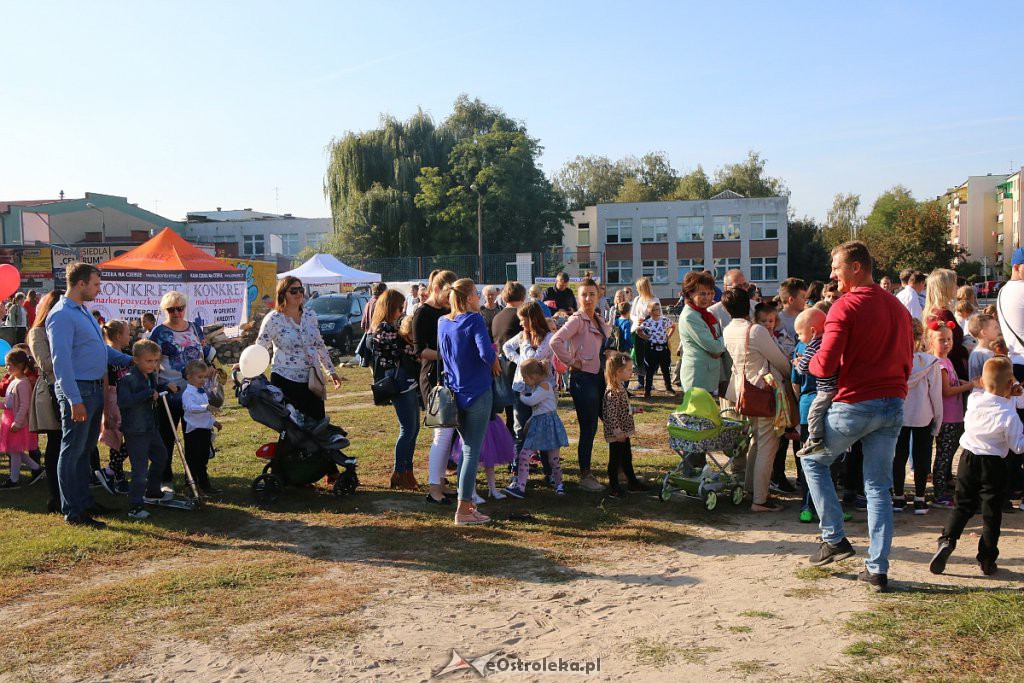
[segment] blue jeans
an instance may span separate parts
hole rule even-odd
[[[815,506],[819,514],[822,539],[833,545],[845,538],[842,508],[831,477],[830,466],[857,441],[861,441],[863,449],[863,473],[865,494],[867,499],[869,546],[865,567],[872,573],[887,574],[893,533],[893,511],[890,495],[892,484],[894,452],[903,420],[903,398],[883,398],[852,404],[834,402],[827,416],[825,428],[825,443],[828,453],[802,458],[805,477]]]
[[[604,389],[604,379],[600,374],[577,371],[571,372],[569,389],[572,397],[579,425],[578,459],[581,474],[590,470],[594,440],[597,434],[599,417]]]
[[[475,491],[477,472],[481,448],[491,416],[492,400],[492,392],[487,391],[465,409],[459,408],[459,419],[460,425],[457,429],[463,441],[461,457],[458,470],[458,501],[472,502]]]
[[[400,394],[392,399],[393,404],[400,426],[398,437],[395,447],[395,465],[394,469],[396,473],[411,472],[413,468],[413,458],[416,442],[420,428],[419,417],[419,396],[416,390]]]
[[[161,481],[168,455],[158,429],[143,433],[124,433],[125,446],[131,465],[131,479],[129,501],[131,506],[142,505],[144,496],[161,497]]]
[[[58,477],[61,499],[61,510],[66,519],[85,515],[94,502],[90,489],[91,477],[90,456],[97,443],[100,431],[104,404],[103,383],[99,381],[77,381],[77,387],[86,411],[86,420],[82,422],[73,422],[71,403],[58,384],[55,389],[60,409],[62,429],[60,454],[58,461]]]

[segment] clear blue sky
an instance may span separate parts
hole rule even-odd
[[[1024,163],[1024,97],[1021,85],[1020,39],[1024,5],[973,6],[955,2],[762,3],[442,2],[20,2],[1,0],[0,200],[54,197],[61,188],[72,197],[90,191],[118,194],[173,219],[190,210],[249,207],[308,216],[330,215],[321,192],[326,146],[333,136],[374,127],[382,111],[405,119],[421,107],[440,121],[461,92],[480,98],[524,122],[545,148],[541,163],[549,174],[577,154],[626,155],[664,149],[678,170],[713,169],[757,149],[768,162],[768,171],[788,182],[796,214],[823,218],[836,192],[857,192],[868,209],[879,192],[896,183],[906,184],[919,199],[933,196],[970,175],[1001,172]]]

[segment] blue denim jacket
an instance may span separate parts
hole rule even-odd
[[[149,376],[144,375],[137,366],[133,366],[129,372],[118,382],[117,391],[118,403],[121,413],[121,431],[126,434],[145,433],[157,430],[157,423],[155,410],[163,409],[152,397],[154,391],[165,391],[167,384],[157,383],[156,372]]]

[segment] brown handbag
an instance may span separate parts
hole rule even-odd
[[[747,380],[746,365],[749,354],[749,343],[751,330],[754,325],[750,324],[747,329],[746,334],[743,370],[743,381],[740,388],[736,408],[740,414],[749,417],[773,418],[776,414],[776,403],[775,390],[769,387],[761,388]]]

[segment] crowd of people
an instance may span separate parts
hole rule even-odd
[[[951,511],[931,567],[941,573],[969,517],[979,508],[985,525],[977,557],[984,574],[995,572],[1001,515],[1024,495],[1024,433],[1019,413],[1024,361],[1024,248],[1012,254],[1012,276],[994,305],[981,310],[970,286],[960,284],[954,271],[903,272],[895,289],[887,276],[875,283],[871,256],[863,243],[849,242],[833,250],[829,283],[787,279],[769,299],[736,269],[725,272],[720,287],[711,271],[688,272],[682,281],[677,316],[668,314],[646,276],[609,296],[589,274],[572,285],[564,272],[547,291],[509,280],[500,291],[441,269],[407,294],[378,283],[365,310],[363,347],[376,382],[388,377],[397,427],[391,488],[418,490],[415,452],[423,410],[445,387],[458,415],[453,424],[433,426],[426,466],[428,505],[453,507],[455,525],[487,524],[477,486],[478,467],[486,469],[489,498],[526,498],[532,470],[559,496],[569,492],[563,467],[569,440],[557,408],[560,393],[569,394],[579,430],[575,456],[580,490],[620,497],[649,488],[633,469],[634,391],[650,397],[659,374],[667,396],[699,388],[748,420],[753,436],[748,451],[731,462],[744,481],[753,513],[783,512],[779,496],[803,492],[800,521],[820,521],[821,544],[810,560],[816,566],[854,555],[844,529],[846,505],[867,511],[869,544],[862,580],[878,590],[886,588],[894,513],[926,514],[935,507]],[[84,306],[97,295],[100,273],[93,265],[71,264],[65,293],[18,295],[5,306],[3,321],[25,332],[8,356],[0,447],[11,460],[10,476],[0,488],[20,487],[22,468],[30,485],[47,474],[51,512],[60,512],[70,524],[104,527],[96,516],[110,512],[90,494],[93,484],[129,497],[129,516],[148,517],[146,506],[173,497],[171,455],[182,430],[187,464],[204,495],[219,494],[206,469],[215,451],[216,409],[224,399],[202,329],[188,320],[186,296],[170,291],[161,302],[162,322],[149,315],[134,346],[130,327],[122,321],[97,322]],[[249,337],[272,354],[271,382],[299,412],[315,419],[324,418],[327,380],[340,385],[301,280],[286,276]],[[610,452],[604,483],[593,468],[594,442],[601,434]],[[772,415],[754,409],[750,395],[770,390],[778,408]],[[797,477],[795,485],[785,473],[791,443]],[[448,490],[445,474],[454,464],[458,485]],[[101,464],[98,443],[110,449],[106,466]],[[908,463],[912,469],[912,496],[905,491]],[[672,368],[670,344],[675,340],[679,363]],[[39,434],[46,437],[45,455],[39,457]],[[507,467],[508,484],[495,482]]]

